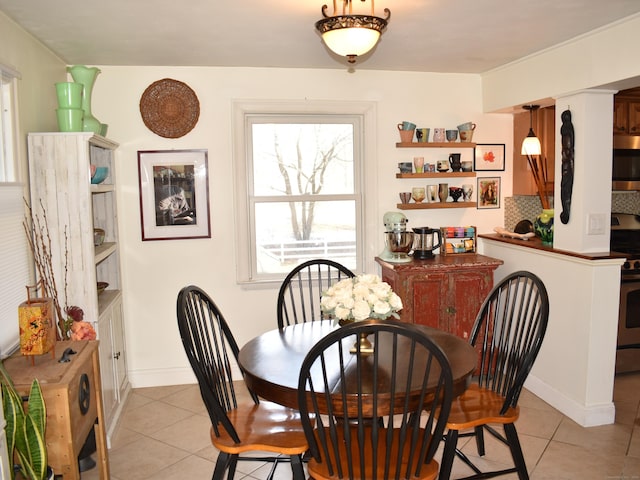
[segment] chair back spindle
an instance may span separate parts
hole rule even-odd
[[[288,325],[315,321],[323,319],[320,307],[321,293],[338,281],[356,276],[348,268],[336,262],[325,259],[313,259],[294,267],[284,280],[279,290],[277,304],[277,310],[278,328],[282,329]]]

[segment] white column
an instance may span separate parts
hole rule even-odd
[[[555,182],[554,205],[555,211],[553,248],[583,253],[603,252],[609,251],[610,233],[613,120],[613,95],[617,92],[609,90],[586,90],[568,94],[556,98]],[[561,190],[562,170],[562,113],[566,110],[570,110],[574,133],[574,174],[569,220],[566,225],[561,222],[560,215],[563,210]]]

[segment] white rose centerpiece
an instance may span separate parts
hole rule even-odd
[[[320,304],[322,312],[338,321],[342,320],[353,321],[362,321],[368,319],[386,319],[390,317],[399,318],[398,311],[403,308],[402,302],[399,296],[393,292],[389,284],[382,281],[379,276],[372,274],[366,274],[342,280],[336,283],[323,292]]]

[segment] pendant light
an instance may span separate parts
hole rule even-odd
[[[390,17],[389,9],[384,9],[387,18],[378,17],[374,15],[374,4],[371,0],[371,15],[359,15],[353,14],[352,0],[333,0],[333,16],[326,15],[327,5],[323,5],[321,12],[324,18],[316,22],[315,26],[328,48],[338,55],[347,57],[349,63],[354,64],[357,57],[365,54],[375,47],[382,32],[385,28]],[[342,12],[337,12],[337,1],[342,1]],[[360,0],[364,3],[367,0]]]
[[[540,141],[536,136],[533,130],[532,125],[533,112],[541,107],[538,105],[524,105],[522,109],[528,110],[530,114],[530,128],[527,136],[523,141],[521,151],[521,155],[541,155],[541,145]]]

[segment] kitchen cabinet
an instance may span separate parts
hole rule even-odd
[[[522,113],[514,114],[514,124],[513,173],[513,195],[538,195],[537,187],[533,178],[526,156],[521,155],[521,146],[530,129],[530,115],[527,110]],[[546,188],[548,193],[553,194],[554,188],[555,148],[555,106],[538,109],[533,114],[533,128],[534,132],[541,142],[541,161],[546,164],[547,176]]]
[[[640,98],[631,99],[616,97],[614,101],[614,121],[613,132],[614,134],[633,135],[640,135]]]
[[[402,321],[430,326],[452,333],[462,338],[468,339],[476,316],[482,303],[493,286],[493,272],[503,261],[478,254],[458,255],[443,255],[439,254],[432,259],[422,260],[412,259],[411,263],[391,263],[376,257],[376,260],[381,267],[381,276],[401,298],[403,305],[400,315]]]
[[[469,142],[397,142],[395,148],[422,148],[456,150],[463,149],[472,149],[472,162],[475,155],[475,143]],[[407,173],[397,173],[395,178],[402,179],[422,179],[426,178],[437,179],[439,183],[450,178],[476,178],[476,172],[441,172]],[[465,208],[476,207],[476,202],[437,202],[431,203],[427,202],[415,203],[397,203],[397,208],[401,210],[430,209],[455,208]]]
[[[78,306],[84,310],[84,320],[92,323],[98,335],[105,423],[108,442],[116,424],[121,408],[130,389],[127,374],[122,305],[120,250],[118,231],[116,191],[116,169],[115,154],[117,143],[93,133],[81,132],[77,133],[29,133],[28,138],[32,214],[42,219],[45,213],[51,242],[52,265],[62,306]],[[90,183],[92,166],[109,168],[105,181],[96,185]],[[94,227],[105,230],[105,242],[98,246],[94,245]],[[97,281],[108,282],[108,288],[99,295],[97,289]]]

